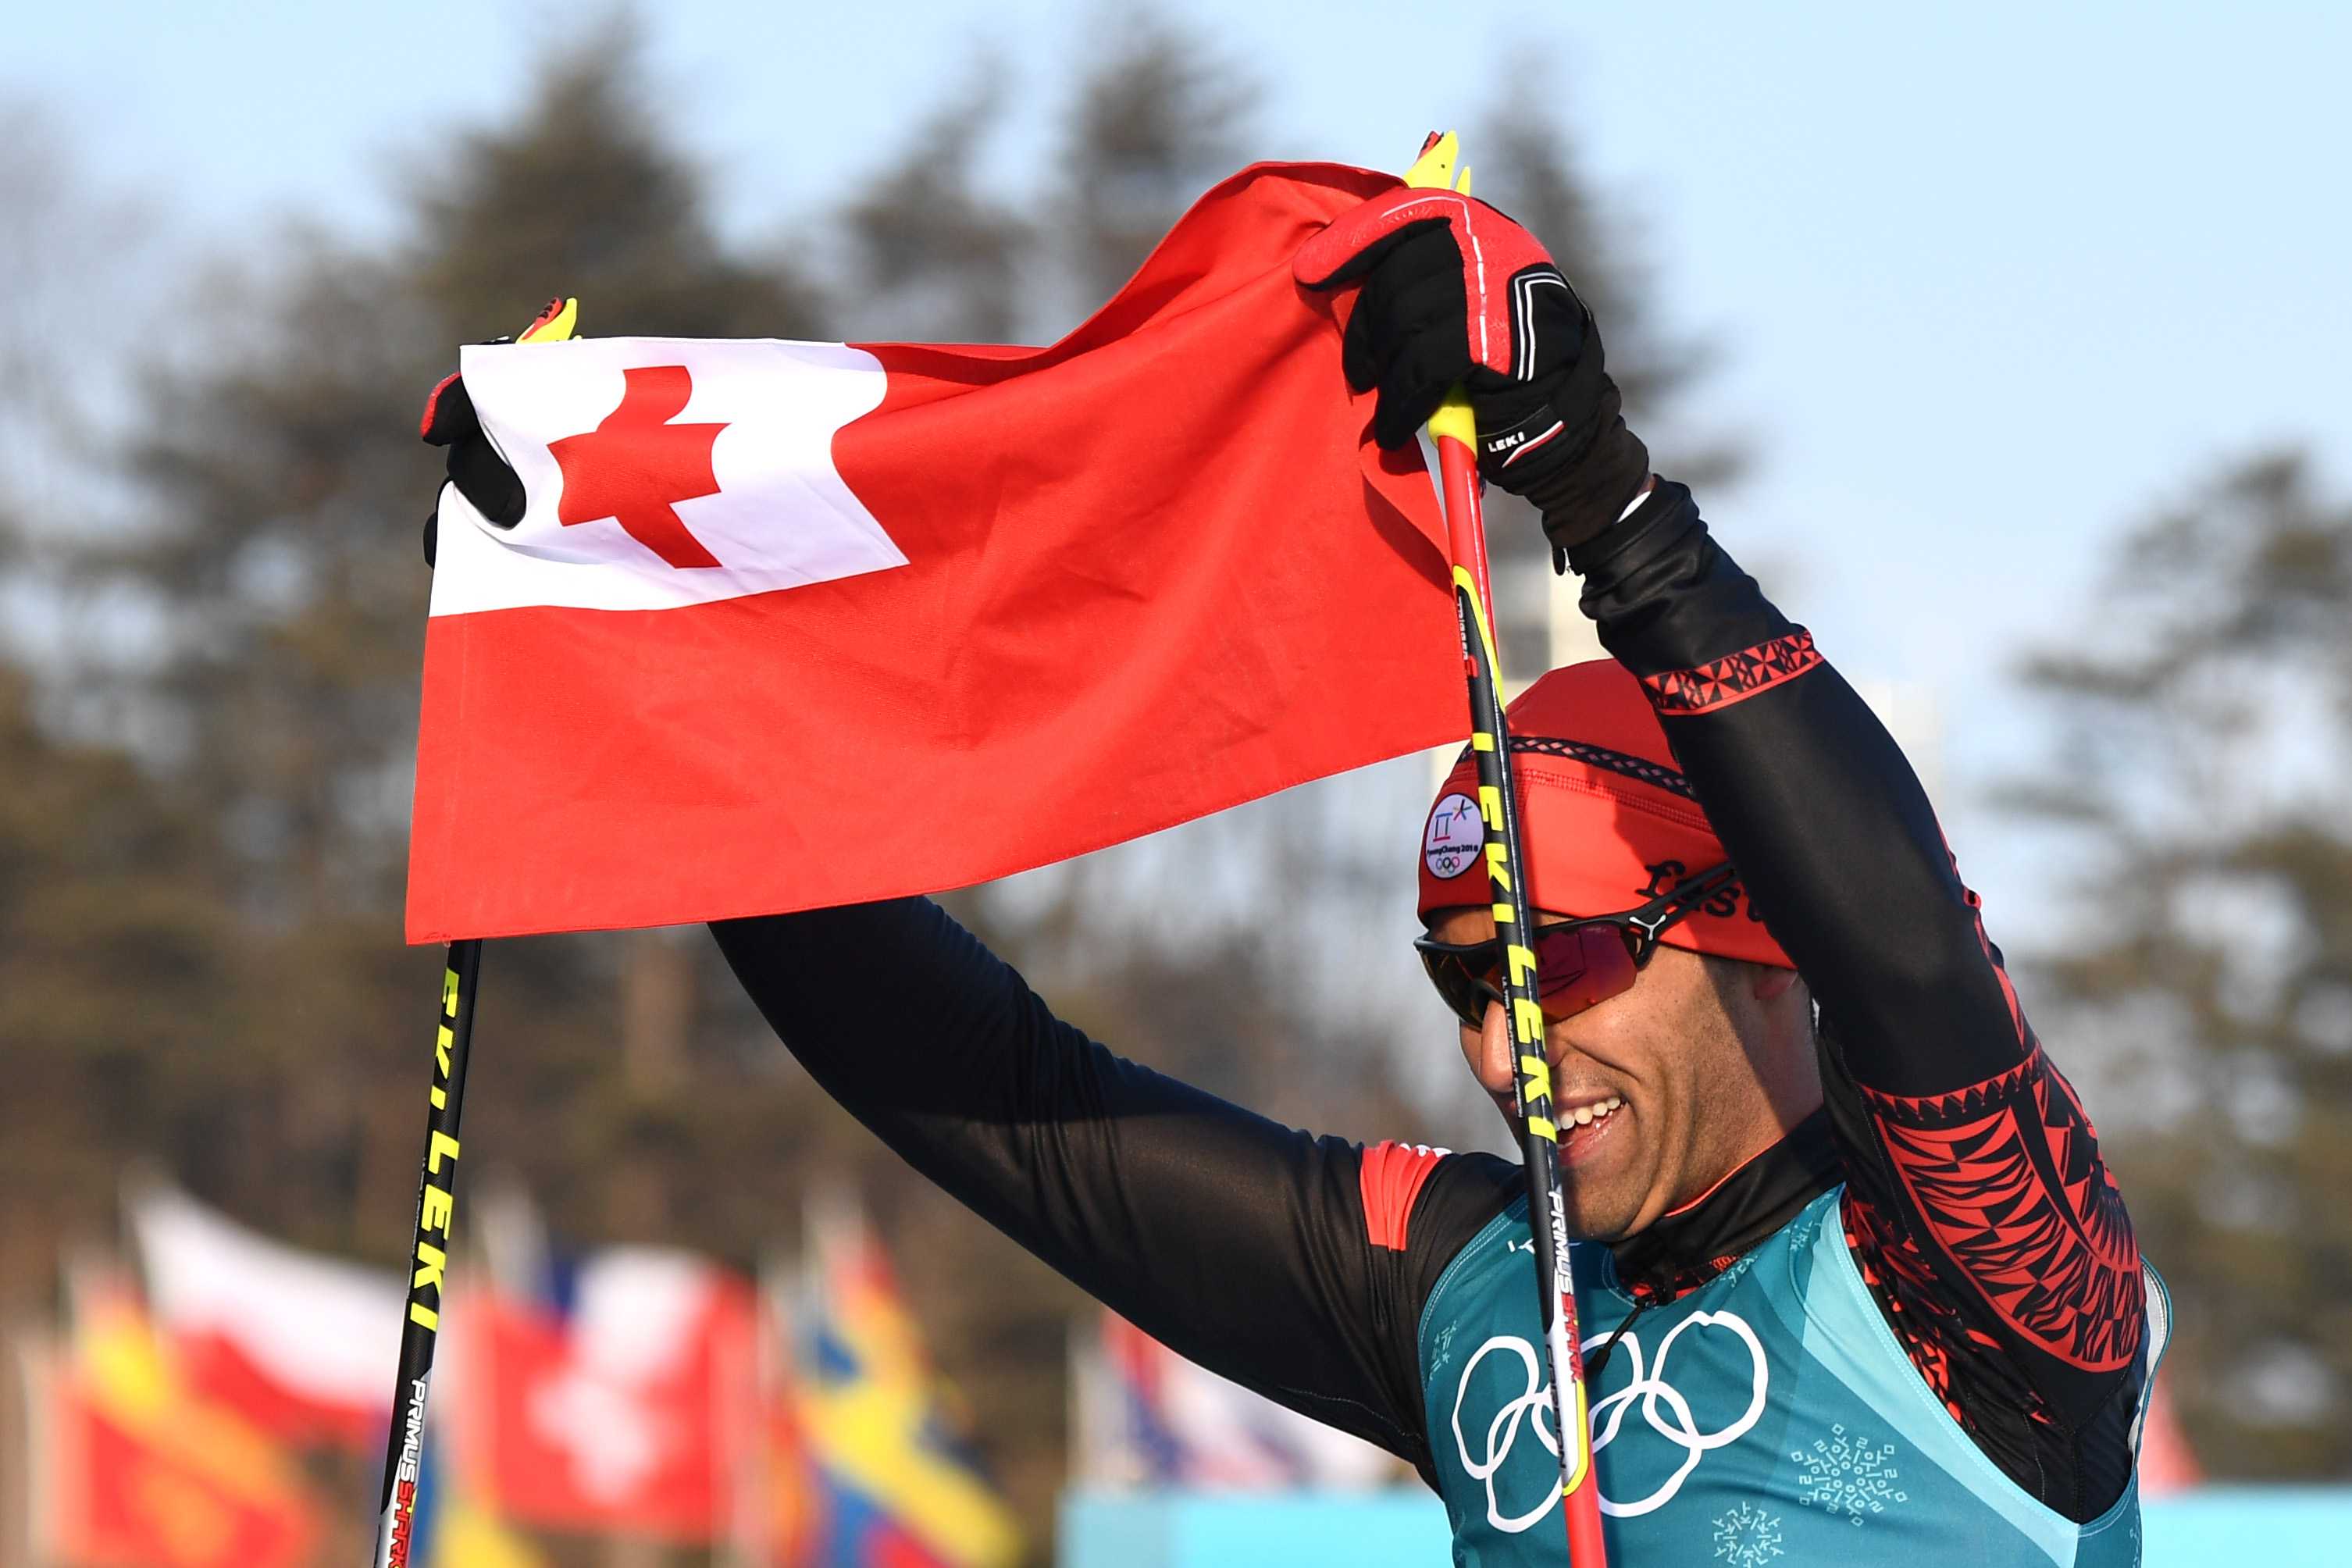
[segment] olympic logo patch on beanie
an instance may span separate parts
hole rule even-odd
[[[1476,804],[1467,795],[1456,791],[1443,795],[1432,808],[1424,831],[1423,860],[1429,873],[1441,879],[1453,879],[1479,863],[1484,841],[1484,826]]]

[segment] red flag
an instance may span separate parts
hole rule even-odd
[[[823,1501],[819,1478],[810,1456],[808,1436],[789,1391],[772,1391],[761,1424],[759,1468],[755,1475],[760,1510],[751,1531],[762,1547],[759,1560],[783,1567],[808,1563],[813,1542],[818,1539]]]
[[[724,1539],[735,1524],[739,1487],[759,1434],[751,1287],[709,1265],[679,1254],[618,1248],[598,1256],[583,1268],[575,1307],[566,1315],[538,1304],[484,1294],[466,1302],[457,1426],[466,1473],[478,1478],[485,1500],[507,1519],[565,1530],[606,1530],[688,1544]]]
[[[71,1499],[70,1511],[61,1508],[54,1521],[58,1562],[89,1565],[151,1564],[160,1568],[289,1568],[306,1560],[320,1531],[310,1501],[278,1480],[247,1482],[224,1475],[218,1465],[119,1416],[68,1383],[56,1390],[49,1460],[54,1467],[71,1467],[71,1480],[58,1475],[59,1499]]]
[[[1369,403],[1346,392],[1331,301],[1297,289],[1290,257],[1326,221],[1393,181],[1333,165],[1257,165],[1207,194],[1108,306],[1052,349],[619,339],[466,349],[467,387],[529,496],[522,522],[499,531],[446,489],[425,668],[408,915],[410,940],[682,922],[940,889],[1000,876],[1156,830],[1309,779],[1439,742],[1463,730],[1461,679],[1440,516],[1418,453],[1383,455],[1368,443]]]
[[[71,1364],[40,1369],[35,1404],[40,1452],[37,1548],[46,1558],[83,1568],[289,1568],[307,1560],[320,1532],[315,1507],[289,1458],[232,1413],[189,1397],[163,1345],[127,1294],[109,1289],[79,1314]]]
[[[2145,1499],[2167,1497],[2201,1486],[2207,1479],[2187,1439],[2170,1396],[2170,1379],[2159,1371],[2149,1392],[2137,1463],[2140,1495]]]

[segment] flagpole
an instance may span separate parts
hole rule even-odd
[[[1511,1035],[1519,1142],[1528,1194],[1530,1226],[1559,1444],[1564,1518],[1572,1568],[1605,1568],[1606,1552],[1595,1481],[1564,1198],[1541,1009],[1535,992],[1536,961],[1525,935],[1530,928],[1520,832],[1501,692],[1473,413],[1465,395],[1456,387],[1426,426],[1438,455],[1452,573],[1465,664],[1486,864],[1493,890],[1493,916],[1507,946],[1503,990]],[[1432,136],[1404,179],[1408,186],[1470,191],[1468,168],[1454,179],[1459,143],[1448,132]]]
[[[730,1568],[761,1568],[776,1560],[778,1543],[770,1539],[775,1515],[772,1407],[785,1397],[779,1341],[783,1331],[782,1302],[778,1295],[778,1262],[763,1249],[754,1274],[754,1333],[751,1373],[752,1404],[751,1436],[744,1449],[730,1535]]]

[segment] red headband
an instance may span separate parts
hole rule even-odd
[[[1627,910],[1728,858],[1680,770],[1641,684],[1612,659],[1598,659],[1555,670],[1538,679],[1507,708],[1530,908],[1582,918]],[[1436,910],[1486,905],[1492,897],[1484,868],[1475,759],[1466,749],[1441,788],[1423,830],[1418,911],[1425,925]],[[1796,967],[1756,917],[1743,889],[1735,886],[1665,931],[1661,941],[1687,950],[1789,968]]]

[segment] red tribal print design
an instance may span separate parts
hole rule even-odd
[[[2095,1132],[2066,1082],[2032,1040],[2027,1059],[1990,1080],[1951,1093],[1912,1100],[1862,1088],[1894,1170],[1933,1239],[1958,1266],[2002,1322],[2029,1342],[2086,1372],[2113,1371],[2137,1355],[2145,1305],[2138,1251],[2123,1204],[2099,1156]]]
[[[1693,668],[1672,670],[1641,678],[1654,710],[1663,715],[1690,714],[1728,706],[1808,672],[1824,662],[1810,632],[1801,626],[1788,634]]]

